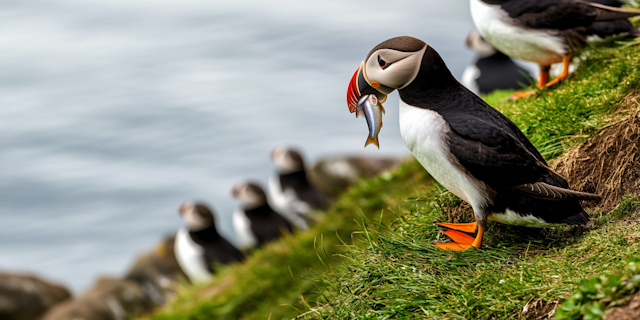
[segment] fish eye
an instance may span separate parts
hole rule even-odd
[[[390,66],[391,64],[381,58],[379,54],[378,56],[378,62],[380,67],[384,70]]]
[[[376,96],[377,95],[372,94],[369,98],[371,103],[374,105],[377,105],[378,104],[378,100]]]

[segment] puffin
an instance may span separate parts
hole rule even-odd
[[[462,74],[461,83],[476,94],[487,94],[496,90],[520,89],[530,83],[530,76],[528,71],[520,67],[509,57],[496,49],[483,39],[477,30],[472,30],[468,35],[466,39],[466,46],[474,51],[477,56],[476,60],[467,67]]]
[[[640,11],[607,6],[602,4],[580,0],[470,0],[470,7],[472,18],[477,29],[483,38],[498,50],[509,56],[538,64],[540,72],[538,87],[549,87],[567,78],[572,55],[576,54],[586,43],[588,37],[595,36],[602,38],[625,35],[640,36],[640,32],[626,18],[640,15]],[[551,64],[563,62],[562,72],[554,79],[549,82],[549,71]],[[536,92],[534,91],[518,92],[513,95],[512,99],[527,97]]]
[[[401,36],[384,41],[370,51],[352,77],[347,90],[347,105],[352,114],[369,95],[376,95],[378,101],[385,101],[388,94],[395,90],[400,94],[399,117],[401,135],[408,149],[433,178],[455,195],[470,204],[474,212],[475,222],[462,224],[435,222],[453,242],[436,244],[439,248],[458,251],[481,247],[488,219],[510,225],[533,227],[547,227],[563,225],[584,225],[590,218],[580,205],[580,200],[599,200],[598,195],[570,190],[567,181],[560,175],[552,170],[536,148],[513,122],[466,88],[455,79],[436,50],[419,39],[407,36]]]
[[[243,253],[230,243],[217,232],[213,212],[204,204],[190,201],[186,201],[180,206],[178,211],[180,215],[185,222],[185,226],[178,230],[175,238],[174,251],[179,267],[192,283],[200,283],[210,281],[212,277],[213,270],[212,266],[214,263],[223,264],[227,264],[244,261],[245,257]]]
[[[239,239],[240,245],[243,249],[260,247],[282,236],[284,232],[293,233],[293,228],[292,224],[269,205],[266,194],[260,185],[254,182],[240,182],[235,184],[232,190],[233,197],[239,200],[241,206],[234,212],[232,217],[234,229]]]
[[[269,202],[273,205],[274,209],[278,211],[290,221],[298,228],[302,230],[307,230],[309,222],[315,219],[315,210],[325,208],[325,201],[323,196],[317,188],[309,182],[306,171],[304,162],[300,152],[292,148],[283,146],[273,149],[270,156],[276,167],[276,173],[269,178],[268,187]]]

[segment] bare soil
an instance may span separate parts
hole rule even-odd
[[[633,113],[607,127],[597,136],[590,139],[585,143],[553,161],[552,168],[566,178],[573,190],[593,193],[603,196],[603,201],[584,203],[588,207],[601,209],[606,213],[611,211],[625,194],[640,194],[640,113]]]
[[[605,313],[604,320],[633,320],[640,319],[640,293],[636,293],[631,299],[629,303],[623,306],[617,307],[611,309]]]

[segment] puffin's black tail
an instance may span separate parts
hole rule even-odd
[[[563,219],[563,222],[569,225],[584,225],[590,221],[590,218],[584,210],[579,213],[575,215]]]

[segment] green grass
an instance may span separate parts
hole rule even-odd
[[[447,220],[446,210],[461,201],[442,189],[433,188],[429,176],[416,161],[409,161],[394,171],[373,179],[364,180],[344,194],[326,213],[325,218],[307,232],[296,234],[256,251],[245,264],[218,268],[219,274],[211,284],[184,287],[174,302],[148,318],[157,320],[182,319],[290,319],[299,315],[303,318],[344,319],[402,319],[421,318],[456,319],[509,319],[517,317],[526,303],[540,301],[553,302],[571,296],[581,279],[624,268],[626,259],[640,255],[640,245],[636,245],[640,225],[614,223],[622,219],[635,219],[636,200],[623,202],[614,213],[590,212],[596,223],[587,228],[530,229],[491,224],[486,235],[484,249],[455,253],[438,250],[431,243],[444,238],[433,225],[432,220]],[[496,92],[486,97],[487,101],[514,121],[548,159],[552,159],[597,133],[608,123],[614,120],[612,115],[622,99],[640,86],[640,48],[636,46],[611,45],[603,48],[590,49],[578,70],[564,83],[551,89],[544,89],[534,98],[508,103],[507,98],[513,92]]]
[[[339,263],[339,257],[328,258],[345,251],[338,238],[350,239],[352,233],[360,228],[355,220],[360,220],[364,211],[371,217],[396,210],[404,205],[401,200],[408,196],[418,196],[426,191],[432,184],[432,178],[414,161],[409,161],[393,172],[384,174],[377,178],[364,180],[344,194],[340,198],[326,213],[324,219],[307,232],[293,235],[255,251],[245,264],[219,268],[219,274],[214,282],[196,287],[186,287],[181,290],[177,299],[166,308],[151,316],[150,319],[268,319],[290,319],[305,309],[301,295],[305,295],[309,299],[314,300],[314,288],[308,277],[316,278],[318,272],[326,269],[331,264]]]
[[[525,305],[541,301],[553,304],[569,296],[581,279],[624,268],[626,258],[640,256],[640,246],[636,240],[640,227],[636,224],[614,224],[638,208],[637,198],[627,198],[612,213],[590,212],[594,222],[589,228],[573,227],[542,229],[519,228],[490,223],[484,249],[457,253],[442,251],[433,246],[433,240],[445,239],[431,223],[435,220],[447,220],[445,209],[456,205],[458,201],[446,191],[434,190],[421,198],[411,199],[412,209],[401,213],[401,218],[388,225],[370,222],[363,229],[366,241],[347,245],[349,250],[343,257],[348,262],[319,277],[316,286],[321,288],[325,301],[304,315],[309,319],[420,319],[424,318],[461,319],[508,319],[524,317],[521,313]],[[507,99],[512,92],[497,92],[485,97],[487,101],[514,121],[548,159],[553,159],[575,145],[598,133],[604,125],[614,120],[612,114],[626,95],[638,89],[640,82],[640,48],[612,45],[598,50],[591,50],[571,79],[556,88],[542,90],[535,99],[523,99],[511,104]],[[579,310],[571,310],[572,314],[584,314],[583,304],[577,304]]]

